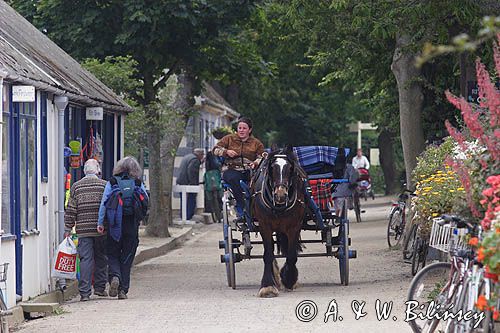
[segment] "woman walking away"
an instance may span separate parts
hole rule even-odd
[[[107,231],[108,277],[110,285],[109,292],[110,297],[118,297],[118,299],[127,299],[127,294],[129,290],[131,268],[139,241],[138,235],[139,221],[145,216],[149,199],[141,180],[142,176],[142,171],[138,162],[134,157],[128,156],[117,162],[113,171],[113,175],[107,183],[104,192],[99,211],[97,231],[103,234],[106,226]]]

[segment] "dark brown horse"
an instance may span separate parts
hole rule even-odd
[[[259,229],[264,245],[264,271],[259,292],[259,297],[272,297],[279,295],[280,279],[286,289],[291,290],[295,288],[298,277],[298,271],[296,266],[299,244],[299,238],[305,212],[304,196],[305,192],[304,185],[305,173],[299,165],[293,151],[288,149],[273,152],[262,162],[253,178],[251,186],[252,199],[251,204],[252,215],[259,221]],[[273,232],[277,233],[278,246],[282,254],[286,256],[286,261],[278,276],[278,266],[274,256]]]

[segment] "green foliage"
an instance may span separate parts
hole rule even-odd
[[[453,151],[455,147],[454,141],[450,136],[440,145],[429,145],[423,153],[417,159],[417,165],[413,171],[412,178],[415,183],[419,181],[423,178],[429,177],[430,175],[435,174],[438,170],[442,170],[445,163],[446,158],[453,155]]]
[[[91,72],[101,81],[107,86],[111,88],[117,94],[127,101],[131,106],[137,106],[137,102],[131,97],[136,95],[139,93],[141,82],[136,79],[138,71],[137,68],[138,63],[129,56],[106,56],[103,61],[93,58],[84,59],[82,62],[82,66]]]
[[[372,180],[372,185],[374,193],[378,194],[382,194],[385,193],[385,186],[383,174],[382,169],[380,166],[373,166],[373,164],[370,168],[370,176]]]
[[[116,57],[108,56],[102,61],[90,58],[83,61],[82,65],[116,93],[126,100],[130,105],[134,106],[134,112],[128,115],[125,119],[125,139],[124,143],[125,155],[130,155],[140,157],[140,148],[147,146],[146,127],[146,122],[144,110],[131,96],[139,93],[141,83],[135,77],[137,74],[137,62],[129,57]]]
[[[472,38],[468,33],[461,33],[454,37],[451,44],[443,45],[444,44],[434,45],[430,43],[425,43],[422,53],[417,60],[417,64],[420,66],[433,59],[438,56],[450,53],[463,52],[465,51],[470,52],[476,51],[483,43],[492,39],[500,32],[500,16],[485,16],[482,21],[482,27],[475,38]]]

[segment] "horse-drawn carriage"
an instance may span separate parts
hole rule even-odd
[[[235,264],[246,259],[264,258],[265,266],[259,297],[276,296],[282,282],[287,289],[293,289],[297,281],[298,272],[295,266],[298,257],[333,257],[338,258],[341,284],[349,285],[349,259],[356,258],[356,251],[350,249],[349,225],[346,202],[338,211],[339,217],[332,207],[332,193],[337,184],[349,182],[343,178],[349,149],[321,146],[306,146],[272,152],[264,159],[255,172],[249,185],[241,181],[246,197],[246,219],[236,219],[234,207],[236,202],[228,185],[224,184],[223,209],[223,240],[219,242],[219,248],[224,249],[224,253],[221,257],[221,262],[225,264],[228,286],[236,289],[236,279]],[[301,253],[301,244],[324,243],[325,253]],[[305,239],[300,233],[307,230],[317,231],[318,239]],[[264,255],[252,255],[253,245],[264,244]],[[284,265],[279,273],[275,258],[287,258]],[[254,232],[260,232],[263,240],[252,240],[250,236]],[[274,245],[281,254],[274,255]],[[241,237],[235,238],[236,233],[241,233]]]

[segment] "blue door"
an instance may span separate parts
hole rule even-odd
[[[36,118],[35,103],[19,103],[15,102],[11,104],[9,145],[10,151],[9,161],[11,201],[10,209],[11,228],[12,232],[16,237],[15,245],[16,263],[16,295],[22,295],[22,273],[23,251],[21,240],[24,231],[33,231],[37,229],[36,218],[37,193],[36,142]]]

